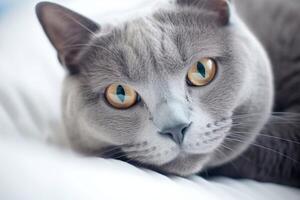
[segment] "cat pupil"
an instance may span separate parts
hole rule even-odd
[[[197,69],[199,73],[200,73],[203,78],[205,78],[206,74],[205,68],[203,64],[200,62],[198,62],[197,65]]]
[[[124,88],[120,85],[119,85],[116,90],[116,93],[121,102],[124,102],[125,98],[125,92]]]

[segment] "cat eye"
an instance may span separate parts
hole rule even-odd
[[[217,66],[216,61],[210,58],[203,58],[192,65],[188,72],[187,77],[187,81],[189,85],[194,86],[198,86],[198,87],[207,85],[208,84],[213,80],[216,74],[217,68]]]
[[[119,109],[127,109],[131,107],[137,103],[138,99],[138,95],[136,91],[129,86],[127,85],[116,84],[112,84],[108,86],[105,92],[105,96],[108,103],[113,107]]]

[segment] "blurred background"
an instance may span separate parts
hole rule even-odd
[[[6,12],[16,4],[25,3],[28,1],[26,0],[22,0],[24,1],[18,0],[1,0],[0,3],[0,14],[1,16],[5,14],[5,12]]]

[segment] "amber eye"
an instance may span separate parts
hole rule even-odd
[[[192,86],[204,86],[211,82],[214,78],[216,74],[217,68],[216,62],[212,59],[208,58],[203,58],[191,66],[191,67],[188,72],[187,77],[187,82]]]
[[[106,99],[111,106],[118,109],[126,109],[132,107],[137,101],[138,100],[138,96],[135,90],[133,90],[130,86],[126,85],[116,84],[112,84],[108,86],[105,92],[105,95]]]

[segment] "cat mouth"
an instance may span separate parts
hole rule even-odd
[[[162,174],[168,175],[172,175],[186,177],[200,172],[204,167],[208,160],[208,158],[207,154],[202,154],[194,155],[181,151],[179,155],[172,160],[164,164],[160,165],[155,164],[153,163],[149,163],[141,162],[138,160],[134,159],[130,159],[128,160],[124,158],[125,159],[118,159],[136,166],[138,166],[143,168],[152,170]]]
[[[116,159],[124,161],[133,165],[149,169],[165,174],[170,174],[182,176],[188,176],[199,172],[204,169],[207,165],[211,156],[222,144],[229,133],[231,128],[228,124],[211,131],[211,135],[206,135],[203,133],[193,133],[193,135],[198,135],[200,136],[191,141],[184,144],[178,145],[174,145],[168,149],[162,149],[158,146],[154,144],[149,143],[149,141],[144,141],[121,148],[122,154],[117,154]]]
[[[189,176],[195,174],[199,172],[204,168],[205,164],[208,160],[209,157],[205,154],[189,154],[185,152],[181,152],[175,159],[159,167],[158,171],[162,172],[166,174],[170,174],[184,177]]]

